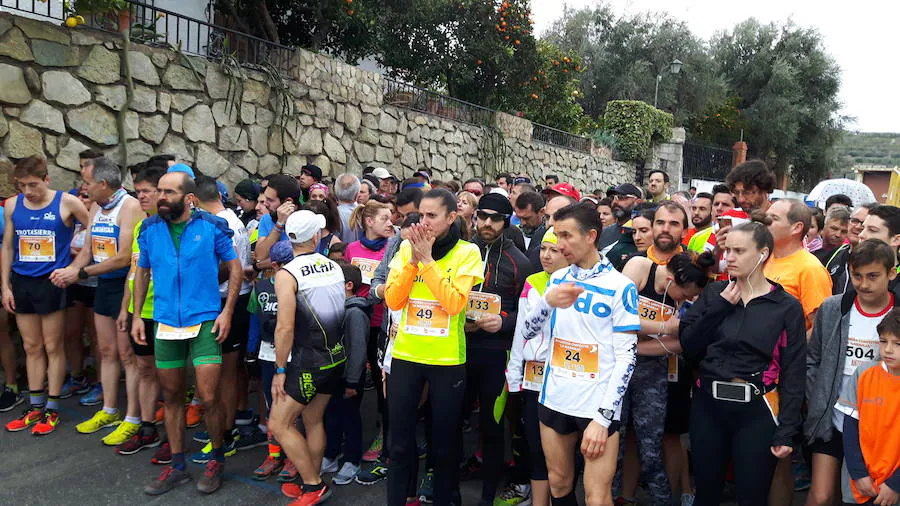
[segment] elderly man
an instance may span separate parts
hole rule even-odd
[[[338,176],[335,182],[334,189],[334,194],[338,201],[338,209],[342,225],[342,230],[340,234],[341,241],[349,244],[357,240],[359,235],[359,230],[351,228],[349,222],[349,218],[353,211],[358,205],[356,201],[360,188],[361,184],[358,178],[351,174],[345,173]]]

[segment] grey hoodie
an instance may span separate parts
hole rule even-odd
[[[367,343],[370,325],[367,313],[369,304],[365,298],[356,296],[346,298],[343,326],[344,346],[348,349],[347,360],[344,373],[344,377],[347,388],[360,390],[366,361]]]
[[[807,346],[807,371],[806,392],[808,412],[804,427],[804,435],[807,443],[811,443],[816,439],[830,441],[833,433],[832,410],[841,392],[846,349],[849,333],[850,312],[856,296],[855,291],[851,285],[844,294],[832,296],[826,299],[816,313],[813,331]],[[895,308],[900,302],[900,297],[895,296]]]

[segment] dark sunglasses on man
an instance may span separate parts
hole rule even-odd
[[[510,215],[506,214],[496,213],[489,213],[483,210],[478,210],[476,213],[477,218],[482,221],[486,220],[490,220],[497,223],[502,222],[510,218]]]

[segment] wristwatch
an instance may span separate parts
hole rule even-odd
[[[601,416],[607,420],[612,421],[614,417],[614,411],[609,409],[600,409],[599,412]]]
[[[83,280],[87,279],[89,276],[84,267],[83,267],[79,269],[78,274],[78,279]]]
[[[275,371],[275,374],[285,374],[286,370],[285,367],[277,367]]]

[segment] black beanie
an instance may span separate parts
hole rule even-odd
[[[482,210],[492,210],[508,216],[513,214],[513,209],[508,199],[501,194],[497,193],[489,193],[482,196],[479,200],[477,209]]]

